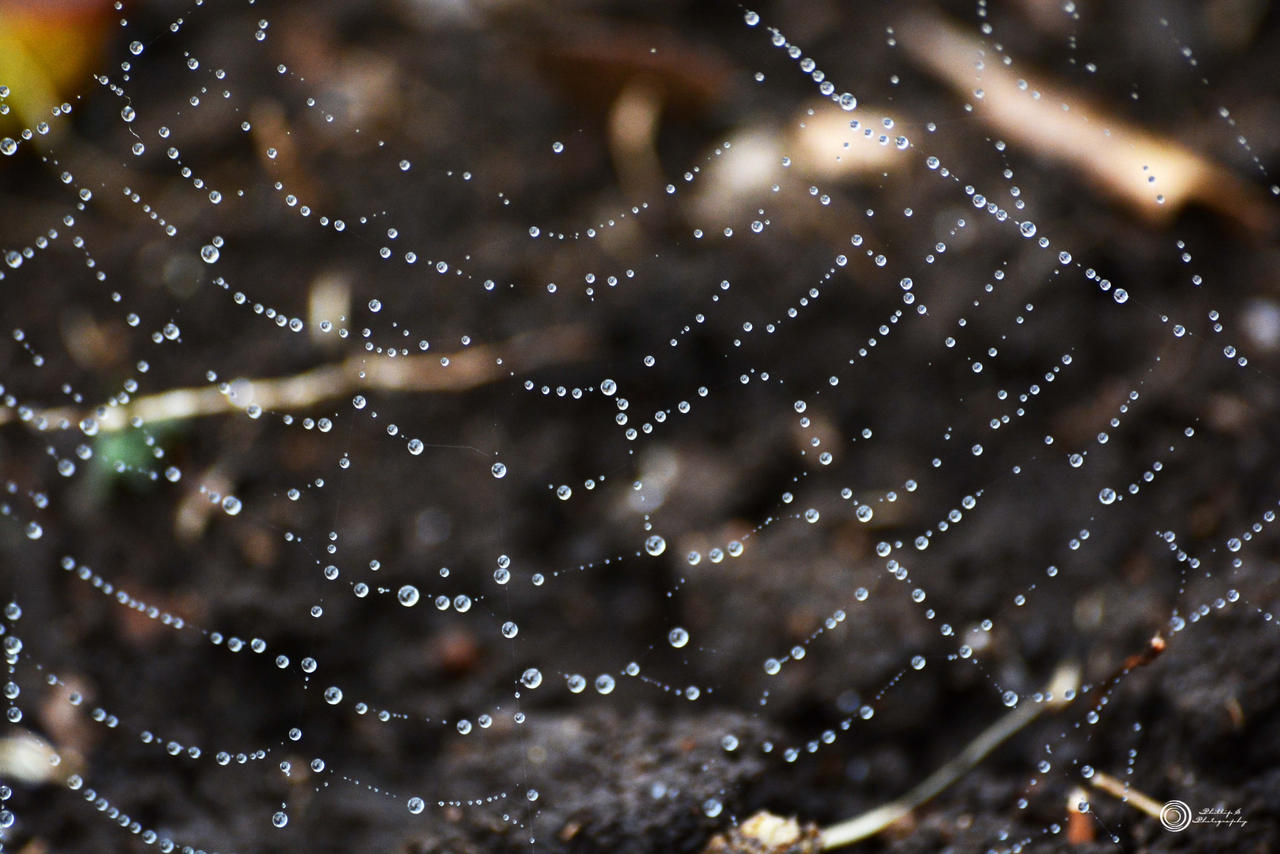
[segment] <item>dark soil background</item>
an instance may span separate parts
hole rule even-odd
[[[21,728],[44,737],[127,821],[60,785],[11,780],[9,851],[153,851],[128,822],[205,851],[687,852],[762,808],[824,827],[904,794],[1001,716],[1007,689],[1029,704],[1065,661],[1083,672],[1079,699],[1043,715],[944,793],[862,848],[867,851],[1270,851],[1280,846],[1280,554],[1270,512],[1280,497],[1280,267],[1273,186],[1280,163],[1280,20],[1268,2],[1082,4],[1080,18],[1031,0],[992,6],[988,20],[1016,66],[1235,175],[1238,206],[1175,201],[1159,222],[1099,191],[1091,176],[1026,145],[997,150],[999,135],[894,43],[915,5],[813,2],[757,9],[866,107],[892,114],[917,147],[892,164],[821,178],[797,166],[753,196],[749,176],[715,171],[752,138],[781,157],[809,108],[827,111],[810,79],[733,5],[717,3],[144,3],[61,22],[86,38],[79,58],[123,87],[139,118],[121,122],[122,96],[84,76],[63,87],[73,118],[0,164],[0,250],[30,245],[51,227],[66,232],[0,282],[4,403],[0,461],[9,493],[0,532],[0,594],[19,602]],[[175,419],[94,437],[36,426],[19,408],[88,410],[137,378],[140,396],[222,380],[288,377],[393,343],[415,354],[421,337],[452,366],[419,366],[437,391],[371,391],[357,412],[350,388],[296,409]],[[1180,833],[1090,786],[1087,765],[1163,802],[1241,811],[1244,827],[1193,826]],[[964,183],[1007,205],[1017,184],[1049,251],[972,207]],[[345,336],[317,334],[307,311],[327,288],[345,296]],[[105,596],[93,574],[191,625],[178,632]],[[879,329],[902,304],[903,275],[930,311]],[[603,378],[616,380],[640,439],[627,442]],[[879,541],[904,541],[905,585],[874,552]],[[213,631],[268,643],[265,656],[209,643]],[[82,442],[95,451],[71,479],[53,469]],[[1086,266],[1131,294],[1124,306],[1080,273]],[[760,665],[800,644],[807,653],[770,678]],[[652,140],[619,121],[627,103],[653,122]],[[417,583],[427,601],[411,610],[394,603],[400,584]],[[266,758],[218,768],[213,755],[262,748]],[[431,599],[467,593],[471,612],[436,612]],[[488,712],[494,725],[460,737],[453,722]],[[308,320],[305,333],[281,331],[266,308]],[[1142,490],[1107,508],[1097,491],[1133,483]],[[392,595],[353,598],[347,580],[385,585]],[[645,510],[667,551],[645,556]],[[228,517],[208,493],[234,493],[246,509]],[[974,3],[941,10],[976,33]],[[935,529],[968,495],[978,502],[944,533]],[[745,553],[713,564],[708,551],[734,539]],[[511,556],[511,585],[490,580],[499,553]],[[216,265],[198,259],[213,234],[226,241]],[[60,567],[64,554],[92,568],[88,583]],[[201,746],[201,758],[167,755],[166,742]],[[546,681],[513,699],[526,666]],[[1092,812],[1067,833],[1079,789]],[[860,523],[842,486],[876,510]],[[1165,653],[1128,668],[1159,634]],[[356,714],[357,699],[408,719]],[[182,328],[179,342],[151,340],[168,321]],[[618,678],[608,697],[590,687],[600,672]],[[95,198],[76,212],[73,187],[91,187]],[[665,641],[674,625],[693,638],[678,650]],[[332,708],[319,695],[334,683],[347,698]],[[305,681],[296,662],[310,654],[321,668]],[[500,355],[509,374],[473,374]],[[935,153],[960,184],[923,165]],[[564,690],[569,674],[587,676],[584,694]],[[428,443],[420,457],[406,453],[403,435]],[[1087,466],[1071,469],[1066,454],[1088,448]],[[178,485],[146,473],[181,467]]]

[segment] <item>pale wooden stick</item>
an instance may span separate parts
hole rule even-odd
[[[899,27],[903,47],[915,62],[952,87],[973,106],[975,115],[1006,138],[1076,168],[1113,196],[1122,200],[1154,222],[1168,222],[1189,202],[1199,202],[1244,225],[1257,237],[1272,234],[1278,225],[1275,211],[1254,187],[1223,166],[1165,136],[1154,134],[1100,107],[1081,94],[1038,79],[1029,71],[1014,73],[1004,66],[1000,53],[936,13],[918,13]]]
[[[360,391],[425,392],[460,392],[544,365],[582,360],[594,349],[593,339],[582,326],[560,326],[517,336],[501,344],[475,346],[446,356],[449,366],[442,365],[440,354],[418,354],[393,358],[356,353],[340,363],[325,365],[289,377],[235,380],[244,384],[244,394],[233,397],[212,386],[174,389],[136,398],[124,405],[108,407],[104,416],[93,415],[101,431],[123,430],[136,417],[147,423],[196,418],[242,411],[250,402],[266,411],[301,409]],[[74,426],[93,413],[83,409],[64,407],[38,412],[28,423],[36,424],[43,418],[47,430],[65,422]],[[0,425],[16,419],[13,409],[0,409]]]
[[[1095,771],[1094,775],[1089,779],[1091,784],[1102,791],[1130,805],[1142,812],[1157,819],[1161,819],[1163,806],[1147,795],[1111,776],[1102,772]]]
[[[1025,702],[1005,715],[978,736],[957,756],[942,766],[903,796],[868,812],[824,829],[821,834],[821,844],[824,851],[851,844],[876,835],[920,806],[957,781],[997,747],[1044,712],[1062,707],[1067,703],[1065,696],[1079,685],[1080,669],[1072,662],[1060,666],[1054,674],[1046,691],[1049,699],[1042,703]]]

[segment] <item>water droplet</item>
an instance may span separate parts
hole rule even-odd
[[[665,538],[655,534],[647,538],[644,545],[646,552],[652,556],[659,556],[664,553],[666,546]]]
[[[223,510],[229,515],[233,516],[239,514],[242,508],[242,504],[240,500],[234,496],[226,496],[222,501],[221,505]]]
[[[420,598],[420,594],[418,588],[413,585],[406,584],[401,587],[397,594],[398,601],[403,605],[407,607],[411,607],[417,604]]]
[[[491,468],[491,472],[494,478],[499,479],[503,478],[507,473],[507,468],[505,464],[498,462],[500,463],[494,463]]]
[[[688,631],[681,627],[674,627],[668,634],[668,640],[671,646],[677,648],[682,648],[687,644],[689,637]]]
[[[210,244],[207,244],[201,247],[200,254],[202,259],[208,264],[212,264],[218,261],[220,256],[220,251],[217,247]]]
[[[409,812],[416,815],[422,813],[425,808],[425,803],[421,797],[413,797],[408,800],[406,805]]]

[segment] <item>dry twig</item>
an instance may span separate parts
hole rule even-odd
[[[576,361],[585,358],[594,348],[592,337],[580,326],[560,326],[520,335],[500,344],[475,346],[447,356],[447,368],[439,355],[423,354],[392,358],[354,354],[341,362],[322,366],[288,377],[235,381],[233,394],[227,394],[212,386],[173,389],[135,399],[125,404],[106,408],[103,417],[94,416],[100,431],[121,430],[137,417],[146,423],[189,419],[240,411],[252,404],[265,411],[301,409],[360,391],[425,392],[461,392],[543,365]],[[77,424],[89,414],[74,408],[58,408],[32,414],[28,422],[50,429]],[[14,419],[14,410],[0,410],[0,425]]]
[[[1127,784],[1103,772],[1095,771],[1090,780],[1092,786],[1130,805],[1153,818],[1160,819],[1162,815],[1162,805],[1149,796]]]
[[[1029,702],[1022,703],[985,730],[960,753],[903,796],[868,812],[824,829],[821,836],[823,849],[828,850],[852,844],[875,835],[901,819],[961,778],[997,747],[1046,711],[1055,710],[1066,704],[1066,696],[1078,686],[1080,675],[1078,666],[1064,663],[1054,674],[1046,691],[1047,700],[1039,703]]]
[[[1162,222],[1176,215],[1186,203],[1197,202],[1237,221],[1256,235],[1272,234],[1277,225],[1275,211],[1254,188],[1227,169],[1171,139],[1150,133],[1090,103],[1082,94],[1051,85],[1025,72],[1019,77],[1003,66],[1000,53],[931,12],[913,17],[902,29],[902,43],[912,59],[974,104],[974,114],[1008,138],[1017,141],[1038,154],[1072,165],[1113,196],[1119,198],[1150,220]]]

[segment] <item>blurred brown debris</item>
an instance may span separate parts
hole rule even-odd
[[[1198,203],[1238,223],[1258,238],[1274,233],[1278,225],[1276,211],[1260,191],[1223,166],[1169,138],[1149,132],[1114,115],[1081,94],[1051,84],[1028,73],[1017,74],[1004,64],[1003,54],[935,13],[921,12],[910,18],[900,30],[902,47],[917,64],[947,84],[973,106],[974,114],[1002,135],[1041,156],[1061,162],[1079,171],[1095,186],[1155,224],[1168,222],[1189,204]]]
[[[821,850],[819,830],[813,825],[801,826],[795,818],[784,818],[762,810],[753,815],[734,828],[713,837],[703,850],[703,854],[816,854]]]

